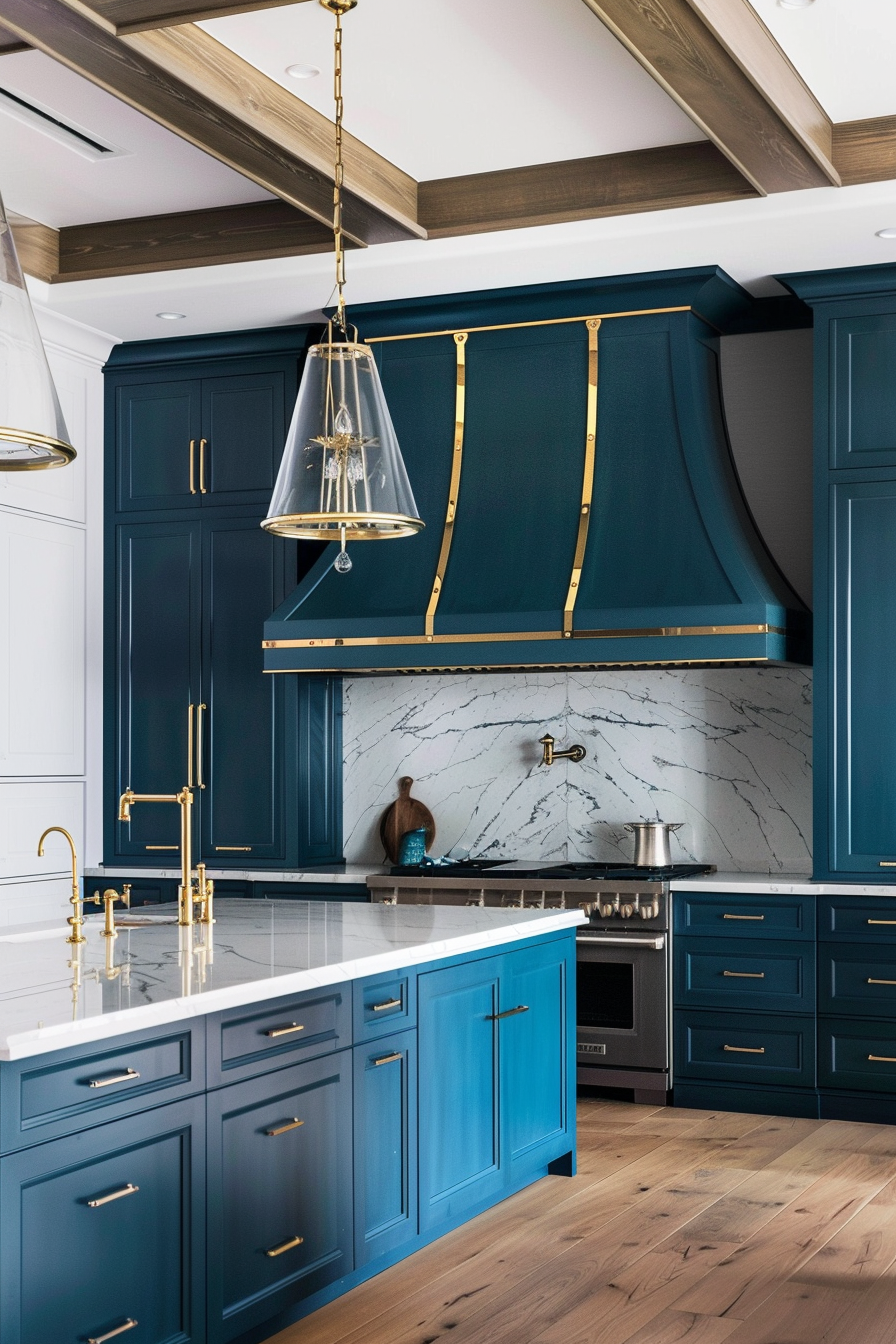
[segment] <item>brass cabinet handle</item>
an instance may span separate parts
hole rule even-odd
[[[180,848],[176,845],[147,845],[144,847],[146,851],[176,851]]]
[[[267,1137],[274,1137],[280,1135],[303,1125],[304,1121],[298,1118],[294,1118],[287,1123],[265,1131]]]
[[[763,1047],[758,1048],[740,1047],[736,1047],[725,1044],[722,1049],[726,1052],[744,1053],[765,1054],[765,1048]]]
[[[189,489],[191,494],[195,495],[197,492],[195,485],[195,439],[191,439],[189,446]]]
[[[866,983],[870,984],[891,985],[896,985],[896,980],[892,979],[886,979],[868,978]]]
[[[134,1318],[128,1317],[124,1324],[102,1335],[93,1337],[88,1337],[87,1344],[102,1344],[134,1328],[138,1325],[138,1321]]]
[[[373,1059],[374,1066],[381,1066],[402,1059],[402,1052],[395,1052],[384,1056]]]
[[[878,925],[891,926],[896,925],[896,920],[890,920],[868,919],[867,924],[871,926]]]
[[[723,977],[732,978],[754,978],[761,979],[765,978],[765,972],[757,973],[733,972],[725,969],[722,973]]]
[[[92,1198],[86,1201],[88,1207],[93,1208],[97,1208],[139,1191],[139,1186],[129,1183],[123,1187],[106,1195]]]
[[[207,493],[205,482],[205,451],[208,441],[204,438],[200,438],[199,445],[199,469],[200,493],[204,494]]]
[[[487,1015],[485,1020],[500,1020],[507,1017],[529,1011],[528,1005],[519,1005],[513,1008],[497,1014]]]
[[[749,916],[751,915],[741,915],[730,913],[723,914],[723,920],[748,921],[764,921],[765,916],[764,914]]]
[[[890,1057],[878,1056],[870,1053],[867,1057],[869,1061],[880,1062],[889,1062],[896,1063],[896,1057]]]
[[[302,1244],[304,1240],[301,1236],[296,1235],[290,1238],[281,1244],[265,1251],[265,1255],[270,1258],[274,1258]]]
[[[884,867],[896,867],[896,861],[879,861],[879,866]]]
[[[371,1006],[371,1011],[376,1012],[380,1012],[402,1006],[402,998],[395,998]]]
[[[270,1029],[266,1030],[265,1035],[271,1038],[273,1038],[295,1033],[304,1030],[304,1024],[291,1023],[285,1026]]]
[[[188,737],[187,748],[188,758],[187,787],[192,789],[194,780],[194,770],[193,766],[194,758],[194,746],[193,723],[194,704],[190,703],[188,707]]]
[[[140,1073],[129,1067],[125,1072],[104,1078],[95,1079],[88,1082],[89,1088],[101,1088],[121,1083],[135,1080],[140,1078]]]
[[[203,723],[202,714],[207,708],[206,703],[199,703],[196,708],[196,779],[197,787],[201,789],[206,788],[203,779]]]
[[[252,846],[235,846],[219,845],[214,847],[216,852],[252,852]]]

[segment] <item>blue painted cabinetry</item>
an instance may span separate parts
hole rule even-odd
[[[354,1048],[355,1265],[359,1268],[413,1241],[418,1231],[417,1184],[417,1034],[411,1030],[383,1036]]]
[[[189,781],[196,786],[194,854],[215,867],[293,867],[341,859],[341,694],[338,679],[264,676],[261,646],[264,622],[316,557],[319,547],[271,537],[259,528],[273,488],[307,331],[303,330],[204,341],[160,342],[117,348],[107,370],[107,632],[106,861],[111,864],[175,862],[180,828],[176,807],[135,806],[130,825],[115,821],[118,795],[129,786],[139,793],[174,793]]]
[[[706,893],[674,895],[674,1092],[676,1104],[809,1116],[818,1114],[816,1084],[816,989],[815,898]]]

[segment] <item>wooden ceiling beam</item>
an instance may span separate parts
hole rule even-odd
[[[755,190],[712,143],[704,141],[419,183],[419,216],[430,237],[454,236],[743,199],[758,195]]]
[[[844,186],[848,185],[896,179],[896,115],[877,118],[833,124],[833,156]]]
[[[29,44],[25,42],[9,29],[0,24],[0,55],[11,54],[20,51],[29,50]]]
[[[829,119],[746,0],[583,0],[760,194],[840,184],[830,151],[831,132]]]
[[[26,274],[44,281],[50,282],[57,278],[59,269],[59,231],[24,216],[9,212],[8,217],[20,265]]]
[[[17,36],[72,69],[320,223],[329,225],[332,215],[332,168],[322,169],[317,146],[303,139],[299,101],[209,37],[210,47],[195,36],[208,37],[200,29],[188,28],[118,38],[63,0],[0,0],[0,21]],[[358,245],[422,236],[414,218],[402,217],[391,203],[361,189],[347,171],[343,219],[348,237]],[[295,109],[293,135],[276,136],[275,125],[288,126],[287,108]],[[175,54],[169,61],[172,34],[187,33],[186,43],[173,38]],[[386,177],[391,166],[368,151]],[[206,90],[212,85],[222,87],[221,100],[212,98]],[[227,100],[222,93],[228,88],[237,92]],[[143,47],[153,41],[152,59]],[[262,109],[252,102],[261,92]],[[214,70],[205,69],[205,62],[214,62]],[[289,105],[276,99],[275,89]]]
[[[114,31],[120,35],[167,27],[234,14],[243,13],[301,2],[304,0],[229,0],[209,0],[205,3],[187,0],[92,0],[88,7],[109,23]]]

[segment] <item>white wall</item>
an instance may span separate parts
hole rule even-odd
[[[74,835],[82,868],[102,860],[102,707],[103,366],[114,339],[34,306],[77,459],[68,468],[0,475],[0,925],[69,913],[70,863],[68,847],[58,834],[47,840],[45,859],[37,858],[37,841],[47,825],[62,825]]]

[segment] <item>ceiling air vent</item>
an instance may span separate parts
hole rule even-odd
[[[22,95],[0,87],[0,111],[23,124],[38,130],[85,158],[95,162],[129,154],[130,152],[112,144],[91,131],[63,118],[54,111],[31,99],[26,99]]]

